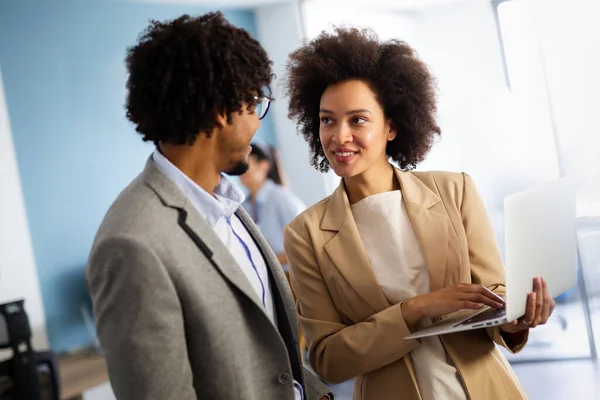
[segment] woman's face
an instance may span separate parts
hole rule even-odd
[[[376,164],[388,163],[386,152],[387,142],[395,138],[396,132],[392,130],[389,121],[386,121],[383,110],[376,98],[375,94],[365,82],[358,80],[350,80],[329,86],[322,95],[320,105],[320,138],[324,153],[335,173],[342,178],[350,178],[361,174]]]

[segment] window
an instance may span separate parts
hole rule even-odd
[[[534,123],[531,135],[540,141],[539,133],[550,137],[553,148],[560,176],[572,176],[578,180],[581,189],[578,201],[578,213],[582,216],[600,216],[600,167],[596,161],[595,149],[600,148],[600,120],[594,117],[600,105],[600,99],[595,95],[600,89],[600,79],[596,72],[600,66],[600,59],[596,52],[600,31],[594,19],[593,5],[579,1],[553,0],[546,1],[493,0],[504,63],[506,80],[515,101],[526,106],[531,113]],[[539,152],[550,150],[547,146]]]

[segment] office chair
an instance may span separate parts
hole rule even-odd
[[[0,349],[11,349],[13,354],[10,359],[0,363],[0,400],[59,400],[60,391],[58,370],[55,356],[52,351],[35,352],[31,345],[31,330],[27,314],[24,308],[24,299],[0,305]]]

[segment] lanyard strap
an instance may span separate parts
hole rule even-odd
[[[254,262],[252,257],[251,252],[248,246],[244,241],[235,231],[232,225],[230,218],[226,218],[226,220],[231,229],[231,230],[234,235],[238,240],[244,249],[249,260],[258,278],[261,285],[262,291],[262,304],[266,309],[265,294],[265,287],[257,268]]]

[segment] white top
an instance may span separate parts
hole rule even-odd
[[[373,272],[387,300],[393,305],[422,294],[429,293],[430,289],[429,275],[424,257],[410,220],[400,191],[391,191],[370,196],[351,206],[352,212],[364,247],[370,259]],[[467,396],[457,373],[438,336],[421,338],[422,345],[410,353],[414,366],[418,386],[423,400],[466,400]],[[418,326],[430,324],[429,320],[422,320]]]

